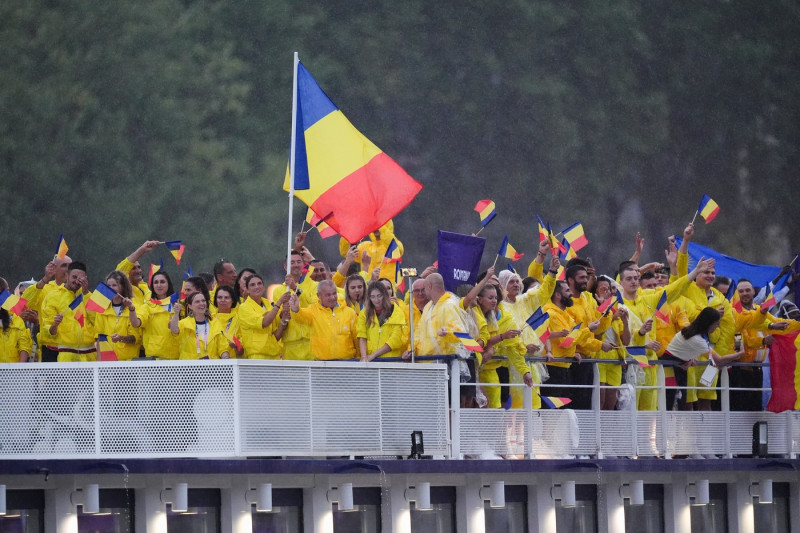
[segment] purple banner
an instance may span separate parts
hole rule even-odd
[[[486,241],[483,238],[438,230],[438,271],[443,277],[445,286],[448,291],[454,292],[459,285],[466,284],[475,285],[479,271],[481,259]]]

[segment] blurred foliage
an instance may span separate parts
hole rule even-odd
[[[800,49],[796,45],[800,8],[791,1],[634,2],[474,1],[340,2],[144,0],[138,2],[31,0],[0,5],[0,190],[5,210],[0,273],[12,282],[40,274],[63,231],[74,258],[88,261],[92,278],[101,276],[146,239],[182,240],[188,245],[184,260],[197,272],[207,270],[221,257],[258,269],[279,282],[286,247],[288,199],[281,188],[288,155],[291,121],[292,51],[296,51],[323,88],[358,128],[426,187],[394,222],[406,249],[405,264],[422,268],[436,259],[436,229],[470,233],[480,228],[473,205],[484,197],[496,201],[499,217],[482,233],[491,252],[507,232],[514,248],[534,257],[537,213],[558,229],[581,219],[591,242],[585,250],[605,272],[630,255],[636,230],[648,238],[644,260],[660,259],[665,235],[682,231],[704,192],[722,205],[718,219],[698,230],[697,241],[756,263],[787,262],[800,246],[800,228],[793,221],[798,203]],[[311,236],[309,244],[318,256],[337,263],[336,243]],[[165,249],[142,262],[164,258],[174,277],[178,272]],[[305,208],[295,205],[294,225],[297,230]]]

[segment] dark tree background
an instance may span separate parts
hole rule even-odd
[[[667,234],[682,231],[705,192],[722,206],[715,222],[698,230],[697,241],[752,262],[786,264],[800,247],[800,227],[795,223],[800,185],[796,175],[800,142],[800,46],[800,5],[789,0],[760,1],[646,2],[473,1],[339,2],[145,0],[140,1],[26,0],[0,5],[0,190],[4,208],[0,273],[12,283],[39,275],[52,255],[59,232],[65,234],[72,258],[87,260],[94,282],[147,238],[185,241],[185,260],[198,273],[222,257],[265,272],[278,282],[285,253],[288,199],[281,189],[288,155],[291,118],[292,54],[294,50],[330,96],[357,127],[426,187],[394,223],[406,247],[405,264],[422,268],[435,259],[437,229],[470,233],[480,228],[473,204],[486,197],[497,202],[499,217],[481,234],[488,239],[485,263],[506,232],[515,248],[528,253],[519,266],[534,256],[537,213],[558,229],[581,219],[591,243],[584,251],[606,272],[631,254],[636,230],[647,236],[644,260],[659,260]],[[309,245],[332,264],[338,260],[337,243],[311,235]],[[174,277],[179,273],[165,249],[142,260],[157,262],[162,255]],[[297,204],[294,219],[297,228],[305,210]]]

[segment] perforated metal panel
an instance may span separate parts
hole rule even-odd
[[[312,419],[310,415],[310,400],[311,396],[310,369],[275,365],[261,365],[250,364],[240,366],[239,380],[240,386],[240,426],[242,450],[246,455],[290,455],[301,452],[310,455]]]
[[[445,365],[434,365],[426,364],[425,367],[436,367],[431,370],[426,369],[414,370],[414,374],[409,374],[408,365],[402,365],[398,368],[380,368],[381,426],[381,445],[384,452],[403,454],[407,455],[410,450],[411,436],[412,431],[418,430],[423,432],[425,449],[427,455],[448,455],[448,437],[449,419],[447,389],[447,369]]]
[[[74,364],[42,364],[38,365],[0,365],[0,389],[2,396],[0,403],[0,417],[2,429],[0,433],[0,456],[36,456],[58,458],[71,458],[95,454],[94,427],[94,394],[93,372],[91,368],[80,368]]]
[[[234,453],[233,388],[233,370],[231,365],[205,361],[189,365],[184,362],[156,362],[127,364],[115,363],[97,366],[98,375],[100,418],[100,454],[113,456],[129,456],[136,454],[163,456],[229,456]]]
[[[521,454],[525,453],[526,439],[528,435],[526,413],[521,409],[463,409],[461,420],[461,452],[468,455],[479,455],[490,453],[501,455]]]
[[[254,361],[240,364],[240,404],[248,408],[241,413],[241,433],[242,453],[250,456],[263,455],[325,456],[334,455],[408,455],[410,448],[410,435],[413,430],[423,431],[426,454],[446,454],[448,450],[447,369],[445,365],[421,365],[393,364],[369,365],[330,362],[325,364],[296,362],[289,366],[285,362]]]
[[[731,453],[747,455],[752,454],[753,425],[759,421],[766,421],[768,425],[768,454],[789,454],[789,444],[786,438],[787,426],[787,419],[782,415],[766,412],[731,412],[730,439]]]
[[[800,454],[800,412],[795,411],[791,412],[781,413],[787,417],[787,422],[790,426],[787,432],[789,435],[788,439],[791,441],[791,453],[796,454]]]
[[[636,450],[633,438],[636,419],[637,415],[635,411],[600,411],[601,449],[605,456],[629,457],[636,455]]]
[[[725,430],[726,426],[725,414],[720,412],[671,412],[667,414],[668,426],[668,452],[674,455],[690,455],[694,454],[709,455],[715,455],[724,454],[728,447]]]
[[[640,457],[664,456],[665,452],[664,443],[664,428],[661,422],[662,418],[660,413],[655,411],[641,411],[637,413],[637,447],[636,454]]]

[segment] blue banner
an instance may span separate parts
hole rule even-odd
[[[448,291],[455,292],[456,287],[463,284],[475,285],[486,240],[484,238],[438,230],[438,272],[443,276],[445,287]]]
[[[688,250],[689,260],[689,270],[690,272],[701,258],[714,258],[716,262],[715,269],[716,275],[729,277],[733,280],[728,296],[730,297],[734,288],[739,280],[744,278],[750,280],[758,292],[758,287],[763,287],[777,276],[782,268],[774,266],[751,264],[723,254],[705,246],[690,242]],[[676,244],[679,248],[683,239],[676,236]]]

